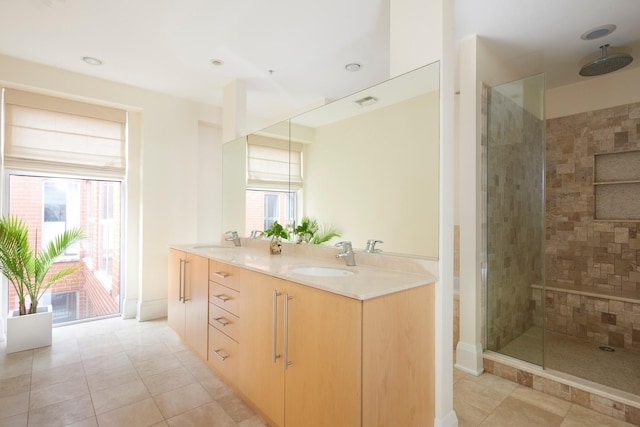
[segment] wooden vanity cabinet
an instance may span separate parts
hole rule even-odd
[[[245,272],[243,284],[241,339],[242,346],[240,358],[242,367],[239,378],[239,387],[248,399],[276,426],[351,426],[360,425],[361,401],[361,305],[359,301],[258,273]]]
[[[168,323],[185,341],[188,345],[202,357],[206,359],[207,355],[207,340],[208,330],[207,326],[208,310],[208,259],[171,248],[169,254],[168,279]]]

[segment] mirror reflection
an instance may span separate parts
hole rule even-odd
[[[252,230],[265,230],[275,221],[291,227],[298,225],[304,216],[318,221],[319,227],[338,231],[341,236],[326,243],[332,245],[341,240],[352,240],[354,248],[364,249],[368,240],[380,240],[376,248],[389,253],[429,257],[438,257],[439,76],[439,63],[434,63],[254,133],[223,146],[223,230],[235,229],[247,237]]]

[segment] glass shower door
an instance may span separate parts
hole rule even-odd
[[[487,291],[486,322],[487,349],[539,365],[543,364],[543,335],[544,237],[544,176],[545,166],[544,73],[487,89],[486,168],[486,287]]]

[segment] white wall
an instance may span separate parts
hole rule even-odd
[[[305,214],[316,219],[322,224],[332,224],[342,233],[341,239],[352,241],[355,248],[364,248],[367,239],[379,239],[385,243],[380,246],[385,252],[406,253],[438,258],[439,111],[439,92],[432,92],[396,104],[316,128],[315,142],[304,146],[305,195],[313,195],[304,199]]]
[[[640,101],[640,67],[629,70],[622,70],[609,74],[597,77],[585,78],[584,82],[547,90],[546,95],[546,118],[548,119],[623,105]]]
[[[142,320],[166,316],[167,280],[167,252],[169,244],[198,240],[198,198],[206,195],[198,194],[198,180],[199,150],[207,143],[201,138],[218,138],[213,133],[204,137],[199,131],[199,122],[219,122],[219,112],[214,108],[162,94],[4,56],[0,56],[0,81],[7,85],[124,108],[133,112],[129,149],[127,208],[128,215],[125,270],[125,315],[136,315]],[[219,195],[212,191],[211,204]],[[210,179],[220,179],[214,172]],[[215,158],[211,168],[215,170]],[[211,144],[220,142],[212,139]]]

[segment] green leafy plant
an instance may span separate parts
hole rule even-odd
[[[290,237],[289,231],[275,220],[274,223],[266,230],[263,233],[264,236],[271,237],[273,241],[273,239],[289,239]]]
[[[317,220],[304,216],[298,226],[293,230],[296,237],[296,243],[322,244],[334,237],[341,237],[340,233],[333,226],[320,226]]]
[[[71,246],[85,237],[80,228],[74,228],[64,231],[49,242],[46,247],[39,251],[36,237],[36,250],[30,247],[28,236],[29,230],[27,225],[21,218],[14,216],[5,216],[0,219],[0,272],[9,280],[18,295],[20,315],[36,313],[39,300],[47,289],[51,287],[55,282],[77,271],[80,267],[80,263],[65,267],[47,276],[48,271],[57,258],[61,255]],[[27,295],[30,300],[30,307],[27,313],[25,301]]]

